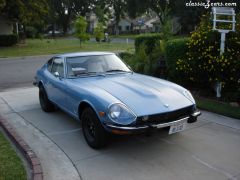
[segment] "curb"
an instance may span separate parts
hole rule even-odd
[[[43,180],[43,173],[41,164],[39,160],[39,159],[34,152],[24,140],[19,136],[15,130],[5,119],[0,116],[0,125],[2,126],[6,133],[15,144],[25,157],[30,166],[31,170],[31,179],[34,180]]]

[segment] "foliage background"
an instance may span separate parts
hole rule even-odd
[[[240,75],[239,71],[240,67],[240,16],[238,13],[237,18],[236,32],[231,32],[227,34],[226,40],[225,53],[222,55],[220,55],[220,33],[212,30],[212,26],[211,19],[210,15],[203,15],[200,25],[196,31],[192,32],[189,42],[187,44],[187,50],[185,58],[179,57],[176,63],[176,73],[182,77],[183,81],[190,83],[197,87],[209,87],[214,86],[217,81],[222,82],[223,86],[223,91],[238,92],[235,96],[239,96],[239,92],[240,82],[239,83]]]

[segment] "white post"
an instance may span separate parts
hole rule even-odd
[[[214,31],[216,28],[216,14],[214,13],[213,28]]]
[[[225,51],[225,47],[226,33],[228,33],[228,31],[220,30],[219,31],[221,34],[221,38],[220,51],[220,55],[224,55],[223,54]],[[221,96],[222,83],[221,82],[217,82],[216,85],[215,89],[216,91],[216,97],[218,98],[222,97]]]
[[[232,8],[226,8],[214,7],[212,8],[213,16],[213,30],[218,30],[219,33],[221,33],[221,38],[220,51],[220,55],[223,55],[225,50],[225,44],[226,34],[231,31],[235,31],[235,25],[236,21],[235,14],[235,10]],[[227,23],[231,23],[232,25],[232,29],[227,30],[225,29],[219,29],[215,26],[217,26],[217,22]],[[222,82],[218,81],[215,85],[216,97],[220,98],[221,96]],[[232,20],[231,21],[226,19],[220,19],[216,16],[218,15],[231,16],[232,18]]]
[[[235,31],[235,24],[236,22],[235,13],[232,18],[232,21],[235,23],[232,23],[232,31]]]
[[[221,97],[222,83],[220,82],[216,82],[215,90],[216,92],[216,97],[219,98]]]
[[[225,42],[226,36],[226,32],[220,31],[219,31],[221,34],[221,40],[220,51],[220,55],[222,55],[225,51]]]

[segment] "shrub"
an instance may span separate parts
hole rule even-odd
[[[28,38],[35,38],[38,32],[36,28],[31,26],[26,26],[25,31],[27,39]]]
[[[75,36],[79,39],[80,43],[80,47],[82,43],[82,42],[89,39],[89,35],[86,32],[87,26],[87,22],[84,17],[80,16],[76,19],[74,26],[75,24]]]
[[[98,23],[96,27],[95,29],[94,27],[94,35],[96,39],[97,42],[101,42],[101,41],[104,37],[104,31],[103,24],[102,23]]]
[[[140,47],[145,46],[145,50],[147,54],[151,54],[153,50],[157,47],[159,47],[161,38],[162,38],[162,35],[160,34],[144,34],[137,36],[135,40],[135,51],[138,52],[140,48]]]
[[[157,75],[158,62],[160,55],[159,47],[157,47],[154,49],[153,49],[151,54],[147,54],[146,51],[146,47],[142,45],[139,48],[138,52],[135,52],[135,54],[128,53],[124,52],[125,53],[120,53],[119,55],[135,72],[140,73],[151,75]]]
[[[165,51],[165,55],[167,70],[167,75],[169,79],[179,82],[181,82],[182,77],[178,75],[180,74],[176,74],[176,63],[178,59],[185,59],[188,48],[187,50],[187,44],[189,40],[188,38],[184,38],[180,39],[176,39],[170,40],[167,42],[166,41]]]
[[[10,46],[15,45],[18,41],[18,36],[16,34],[13,34],[9,35],[0,35],[0,46]]]
[[[187,44],[188,48],[188,52],[186,54],[186,58],[180,58],[176,61],[177,65],[176,70],[180,73],[185,75],[186,79],[190,82],[203,86],[215,84],[217,82],[222,82],[224,87],[223,91],[227,89],[239,89],[239,83],[240,75],[239,71],[240,67],[240,53],[239,49],[240,33],[240,15],[238,15],[237,18],[236,32],[234,32],[227,34],[225,52],[224,54],[220,56],[220,32],[212,31],[212,27],[211,20],[209,16],[203,16],[201,23],[199,27],[196,31],[192,33],[189,43]]]
[[[130,65],[131,62],[130,62],[134,55],[134,54],[127,52],[121,52],[118,54],[120,58],[124,60],[126,63]]]
[[[43,34],[39,33],[37,33],[35,37],[36,38],[42,40],[44,38]]]

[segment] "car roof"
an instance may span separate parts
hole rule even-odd
[[[116,53],[108,52],[99,52],[96,51],[92,52],[81,52],[69,53],[61,54],[54,57],[64,57],[64,58],[68,57],[72,57],[85,56],[90,56],[105,55],[111,55]]]

